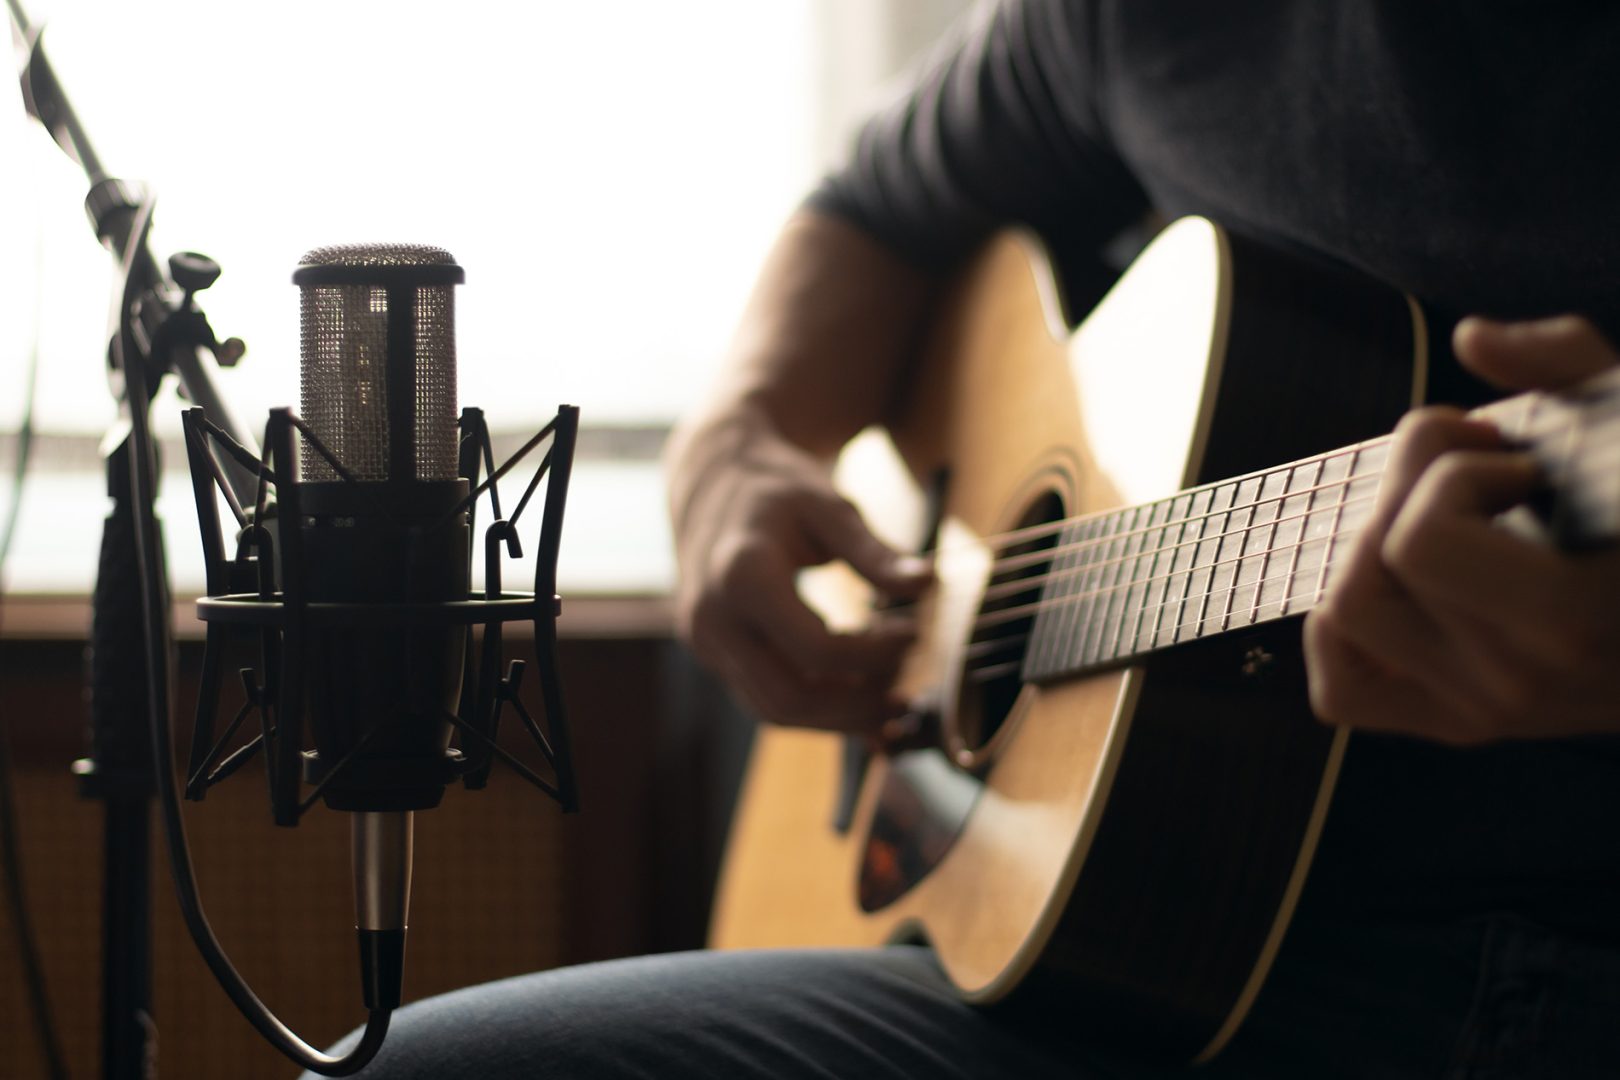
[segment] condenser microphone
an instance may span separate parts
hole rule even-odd
[[[252,454],[195,407],[182,416],[209,585],[196,610],[208,628],[184,793],[196,801],[255,756],[263,757],[275,824],[292,827],[318,802],[351,816],[356,916],[368,1019],[362,1040],[341,1057],[324,1056],[292,1033],[252,994],[207,926],[189,865],[177,804],[168,818],[187,928],[225,991],[265,1037],[296,1063],[328,1075],[346,1075],[364,1066],[385,1038],[390,1012],[400,1004],[410,896],[414,813],[438,805],[450,781],[481,789],[497,760],[571,812],[579,803],[557,661],[557,562],[579,412],[568,404],[499,466],[480,409],[457,410],[454,289],[465,276],[448,252],[436,247],[396,244],[323,247],[306,253],[292,276],[301,293],[301,416],[286,408],[271,409],[261,455]],[[517,522],[545,479],[532,590],[508,590],[501,581],[503,558],[522,558]],[[258,641],[258,666],[239,669],[247,700],[221,733],[217,725],[229,643],[243,633]],[[502,629],[515,621],[530,624],[545,724],[529,714],[520,689],[526,662],[504,656]],[[503,513],[497,482],[533,452],[541,458],[515,506]],[[484,527],[484,581],[471,589],[471,533],[478,502],[486,497],[492,519]],[[505,747],[499,723],[514,712],[542,762],[526,762]],[[221,461],[234,461],[256,479],[253,503],[234,497]],[[220,519],[221,498],[238,524],[233,555]],[[257,711],[260,733],[231,750],[247,716]]]
[[[306,253],[292,276],[301,291],[301,411],[306,427],[301,453],[299,568],[280,568],[300,575],[310,604],[383,605],[401,611],[465,600],[470,588],[470,529],[464,509],[469,483],[459,475],[453,289],[465,275],[446,250],[422,245],[377,244],[322,247]],[[396,1007],[409,905],[414,811],[437,806],[461,759],[449,744],[464,670],[465,628],[438,621],[413,626],[407,619],[398,625],[312,626],[302,641],[306,700],[315,749],[304,755],[305,781],[321,786],[326,806],[351,813],[357,917],[370,1007]]]

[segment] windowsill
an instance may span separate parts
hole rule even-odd
[[[588,453],[577,456],[570,485],[558,569],[558,590],[565,601],[558,632],[565,637],[667,636],[671,626],[669,598],[674,572],[659,465],[644,452],[622,457]],[[95,460],[65,462],[36,459],[25,488],[21,516],[0,599],[0,639],[82,639],[88,634],[91,591],[107,504],[102,464]],[[201,638],[204,627],[195,618],[194,599],[204,591],[202,551],[189,475],[172,467],[165,470],[158,502],[173,594],[177,597],[174,625],[178,638]],[[536,547],[542,510],[539,497],[524,512],[519,528],[526,554]],[[531,561],[506,561],[502,575],[512,588],[527,588],[534,578]],[[514,476],[500,485],[507,511],[522,493],[525,476]],[[479,505],[479,531],[490,522],[487,497]],[[9,478],[0,478],[0,506],[9,500]],[[482,538],[475,538],[475,551],[483,552]]]
[[[570,639],[664,638],[672,633],[672,608],[668,595],[590,594],[564,596],[558,627],[559,636]],[[88,639],[91,614],[89,597],[82,595],[8,595],[0,603],[0,640],[83,641]],[[188,597],[173,603],[173,624],[177,640],[201,640],[206,626],[196,618],[195,597]],[[505,631],[508,638],[523,638],[531,632],[529,623],[513,623]]]

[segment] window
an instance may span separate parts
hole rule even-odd
[[[302,0],[267,6],[199,0],[32,0],[27,14],[45,29],[46,50],[105,167],[156,192],[154,254],[194,248],[217,258],[226,273],[203,301],[218,334],[244,338],[249,354],[218,382],[245,426],[260,428],[267,407],[297,403],[297,291],[288,278],[303,251],[332,242],[399,240],[445,246],[468,271],[456,301],[461,402],[483,406],[494,427],[531,430],[564,401],[580,405],[586,425],[641,435],[604,443],[633,449],[577,474],[563,569],[585,588],[661,588],[669,573],[657,476],[647,447],[708,383],[760,258],[871,87],[941,23],[953,6],[922,0],[722,0],[431,4]],[[0,266],[0,432],[16,432],[25,359],[37,340],[39,455],[7,583],[13,592],[83,591],[88,582],[103,508],[93,445],[115,416],[103,377],[110,263],[82,216],[83,175],[24,114],[12,79],[1,85]],[[178,587],[200,584],[188,490],[167,480],[164,507]],[[640,552],[640,571],[585,566],[586,552]],[[574,540],[611,522],[631,522],[622,547]],[[178,432],[173,400],[158,409],[160,434]],[[13,437],[0,442],[0,467],[10,461]]]

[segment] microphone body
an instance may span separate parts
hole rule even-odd
[[[301,289],[301,406],[308,430],[331,457],[305,438],[299,500],[301,565],[295,568],[310,603],[385,605],[395,609],[465,600],[470,586],[470,536],[466,513],[456,508],[467,495],[468,483],[459,477],[453,291],[464,272],[442,248],[397,244],[329,246],[308,252],[292,277]],[[317,784],[342,765],[322,794],[329,808],[354,812],[409,811],[436,807],[455,770],[448,746],[464,668],[465,631],[442,623],[414,625],[403,616],[396,625],[314,627],[305,639],[306,698],[317,750],[306,757],[306,778]]]
[[[462,626],[412,624],[402,616],[399,625],[310,627],[305,636],[304,661],[306,703],[316,749],[304,755],[305,780],[319,785],[337,766],[321,797],[330,809],[355,812],[409,811],[436,807],[454,776],[459,755],[450,750],[451,721],[462,687],[466,633]],[[427,607],[467,598],[470,585],[470,535],[465,513],[454,509],[468,491],[464,480],[434,482],[305,484],[300,491],[302,571],[309,602]]]
[[[414,245],[348,245],[315,249],[304,256],[292,279],[301,289],[301,408],[308,427],[302,453],[297,524],[300,565],[281,569],[298,577],[308,604],[380,606],[399,615],[391,624],[311,625],[303,641],[304,692],[315,748],[304,755],[305,780],[320,786],[327,807],[351,813],[357,924],[367,1007],[392,1008],[399,1004],[411,872],[413,811],[437,806],[461,759],[449,745],[465,667],[466,628],[431,619],[413,621],[409,613],[467,599],[471,583],[470,526],[464,509],[469,483],[459,476],[453,292],[464,273],[443,249]]]

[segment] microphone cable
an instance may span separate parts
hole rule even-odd
[[[0,723],[0,867],[4,870],[6,898],[24,976],[29,1006],[50,1080],[66,1080],[66,1073],[59,1036],[48,997],[37,935],[27,905],[17,826],[18,821],[13,761],[10,749],[10,715],[8,711],[6,723]],[[36,247],[36,297],[35,314],[25,376],[24,407],[18,426],[10,498],[0,536],[0,618],[4,612],[5,569],[14,540],[33,443],[39,361],[40,299],[42,292],[37,285],[43,278],[42,240]]]
[[[158,284],[148,248],[153,201],[143,198],[115,252],[120,290],[111,345],[115,367],[123,374],[123,396],[128,406],[131,523],[140,596],[147,689],[146,708],[159,805],[177,898],[188,933],[222,989],[259,1033],[289,1059],[307,1070],[330,1076],[349,1076],[365,1066],[376,1054],[386,1036],[392,1009],[370,1008],[361,1038],[345,1055],[327,1055],[296,1036],[253,992],[225,954],[203,911],[180,806],[180,784],[173,756],[169,686],[173,661],[170,631],[168,582],[155,508],[156,456],[149,412],[162,370],[149,371],[131,325],[140,290]],[[53,96],[44,115],[29,95],[32,59],[25,70],[24,96],[30,112],[74,160],[81,164],[92,182],[92,194],[108,179],[47,66],[40,69]],[[6,0],[15,34],[39,58],[36,28],[32,30],[18,0]],[[110,233],[102,241],[114,246]]]
[[[181,809],[180,783],[174,763],[169,691],[171,659],[167,586],[155,513],[155,456],[149,413],[154,388],[148,385],[144,360],[126,334],[137,255],[146,248],[153,204],[149,198],[138,208],[119,267],[126,291],[120,299],[120,323],[114,342],[119,368],[125,375],[130,427],[130,454],[133,527],[145,630],[144,643],[148,691],[147,707],[157,791],[176,894],[184,921],[196,947],[223,990],[246,1019],[279,1051],[302,1068],[327,1076],[350,1076],[370,1062],[382,1045],[391,1020],[391,1009],[370,1009],[360,1040],[343,1055],[328,1055],[310,1045],[289,1028],[254,993],[230,961],[208,922],[200,898]]]

